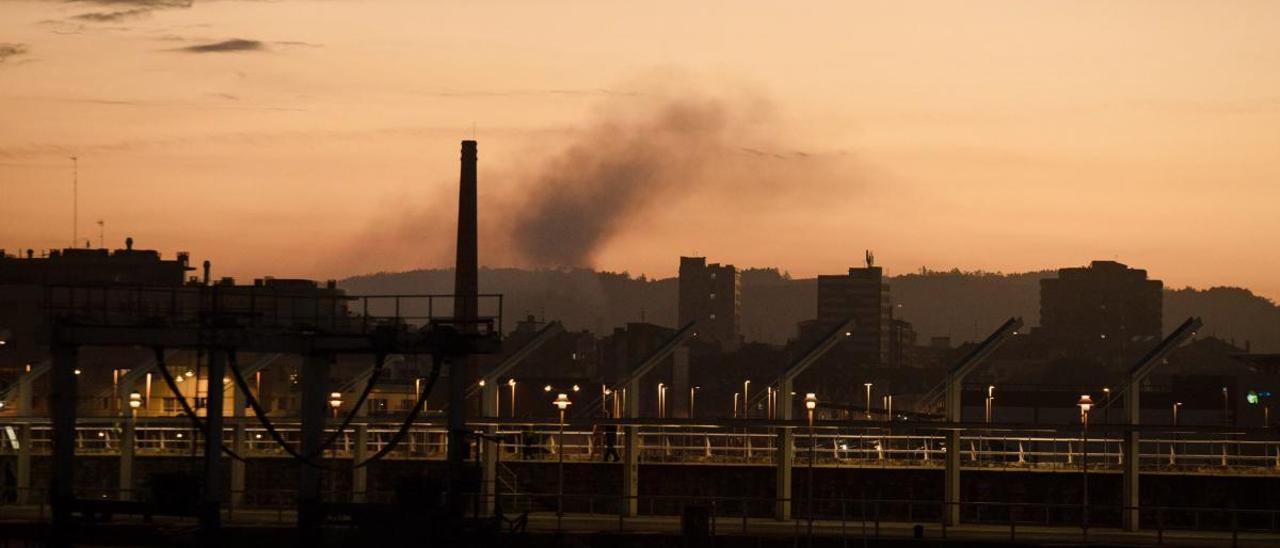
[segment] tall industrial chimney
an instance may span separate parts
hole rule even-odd
[[[455,297],[454,316],[460,327],[469,330],[474,329],[478,311],[478,255],[477,216],[477,143],[473,140],[462,141],[456,252],[455,279]]]
[[[478,311],[478,246],[477,223],[477,142],[469,140],[462,142],[454,292],[454,318],[458,328],[464,334],[476,332]],[[474,362],[465,352],[461,355],[447,357],[449,381],[448,443],[446,487],[448,505],[451,515],[459,517],[464,513],[465,505],[462,497],[464,465],[469,456],[469,432],[467,428],[465,399],[468,375],[468,364]]]

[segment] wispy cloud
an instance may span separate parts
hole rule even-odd
[[[237,39],[224,40],[224,41],[194,45],[181,48],[174,50],[189,53],[218,53],[235,52],[266,51],[268,47],[262,42],[257,40]]]
[[[0,63],[3,63],[10,58],[20,56],[27,53],[28,49],[24,44],[10,43],[0,43]]]
[[[141,7],[117,11],[101,12],[91,12],[72,16],[71,19],[81,21],[96,23],[116,22],[148,16],[154,9],[150,7]]]
[[[193,6],[194,0],[72,0],[78,3],[92,4],[108,6],[129,6],[155,9],[166,8],[187,8]]]

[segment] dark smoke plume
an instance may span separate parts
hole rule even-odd
[[[515,211],[511,236],[514,251],[526,265],[563,267],[591,266],[595,253],[622,229],[681,185],[694,185],[708,158],[724,152],[731,116],[724,105],[714,100],[677,100],[660,105],[651,115],[636,119],[608,117],[582,133],[523,186],[529,199]]]
[[[660,92],[608,97],[585,126],[563,133],[548,134],[554,141],[537,143],[520,155],[533,161],[505,159],[504,164],[486,164],[485,141],[481,138],[480,231],[482,265],[546,268],[594,268],[612,242],[675,222],[683,226],[735,226],[763,231],[788,208],[838,207],[861,182],[849,175],[858,172],[845,151],[796,151],[785,144],[787,128],[776,119],[772,103],[752,95],[709,96],[666,87]],[[456,175],[450,174],[429,197],[387,196],[384,212],[345,251],[320,269],[342,274],[451,265],[456,207]],[[685,250],[673,247],[672,256]]]

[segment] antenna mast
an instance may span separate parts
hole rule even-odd
[[[105,221],[102,219],[98,219],[97,224],[99,227],[99,231],[100,249],[105,249]]]
[[[73,163],[73,235],[71,247],[75,247],[78,240],[78,158],[74,156],[70,157]]]

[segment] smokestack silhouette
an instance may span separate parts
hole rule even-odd
[[[469,330],[474,329],[478,311],[478,263],[477,178],[477,142],[473,140],[462,141],[456,252],[455,277],[455,296],[454,315],[461,328]]]

